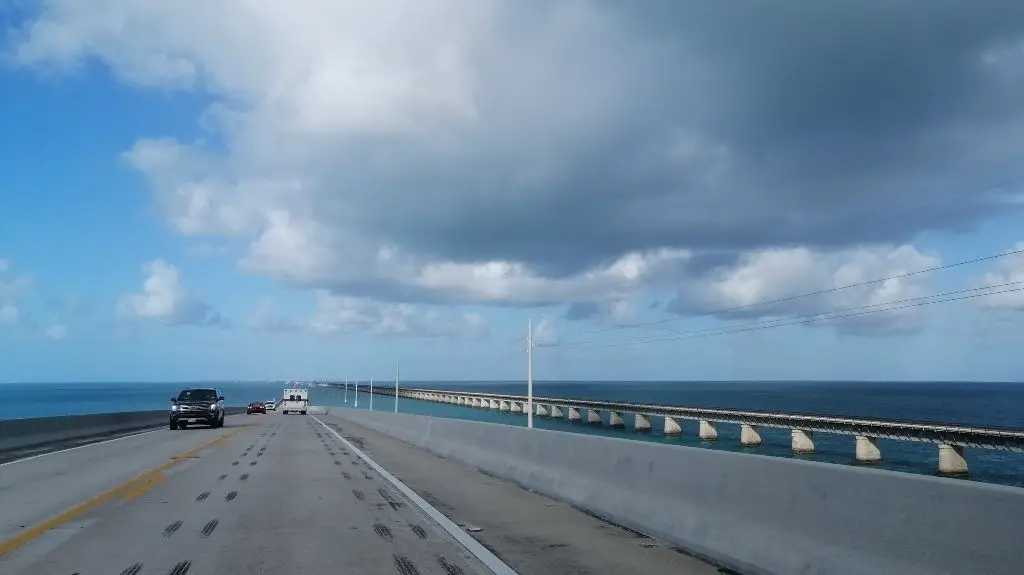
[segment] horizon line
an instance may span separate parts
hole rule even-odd
[[[813,383],[842,383],[865,384],[890,383],[901,384],[935,384],[958,383],[983,384],[1024,384],[1024,381],[1002,380],[976,380],[946,379],[934,380],[902,379],[831,379],[827,380],[807,379],[737,379],[733,380],[703,379],[687,379],[683,380],[659,379],[636,380],[622,379],[575,379],[555,380],[534,379],[534,384],[611,384],[616,383],[639,384],[717,383],[728,384],[761,383],[783,383],[790,384]],[[209,379],[188,380],[136,380],[78,381],[60,380],[38,381],[1,381],[0,385],[66,385],[105,384],[138,384],[143,385],[160,384],[271,384],[295,382],[302,383],[344,383],[345,379],[267,379],[263,380]],[[401,382],[402,386],[413,383],[482,384],[526,384],[526,380],[510,379],[410,379]],[[348,382],[368,382],[370,377],[357,380],[352,379]],[[390,378],[373,379],[383,382],[392,382]]]

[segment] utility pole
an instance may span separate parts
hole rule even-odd
[[[399,385],[400,369],[400,364],[396,364],[395,387],[395,403],[394,412],[398,414]]]
[[[373,409],[373,380],[374,379],[370,378],[369,383],[369,410],[372,411]]]
[[[358,381],[357,379],[354,383],[354,407],[358,408],[358,400],[359,394],[358,385]]]
[[[527,349],[528,371],[528,400],[527,404],[528,412],[528,428],[533,428],[534,407],[533,406],[533,361],[532,361],[534,342],[533,342],[532,319],[528,320]]]
[[[348,404],[348,391],[349,383],[347,378],[346,377],[345,384],[344,403]]]

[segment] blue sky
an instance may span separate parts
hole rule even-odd
[[[1024,281],[1024,257],[1010,257],[848,289],[843,286],[1023,248],[1020,183],[992,190],[992,184],[1024,176],[1024,73],[1024,30],[994,12],[970,41],[946,38],[943,51],[901,49],[893,68],[931,70],[932,75],[894,74],[868,50],[828,44],[828,30],[806,31],[784,13],[765,20],[762,40],[792,24],[791,47],[737,43],[729,54],[710,56],[701,43],[740,25],[728,12],[703,14],[706,26],[659,27],[664,18],[690,22],[692,13],[627,13],[606,5],[492,6],[468,15],[454,2],[434,2],[427,14],[396,16],[382,6],[349,18],[346,3],[299,2],[284,15],[238,3],[137,7],[106,2],[86,10],[68,0],[41,0],[0,14],[5,33],[0,88],[0,382],[389,377],[398,361],[410,379],[514,379],[526,377],[522,337],[531,318],[537,328],[537,379],[924,379],[1019,380],[1024,291],[916,308],[894,309],[914,297]],[[721,335],[717,330],[792,320],[873,305],[877,314]],[[865,64],[830,82],[848,86],[828,103],[815,96],[836,59]],[[878,97],[871,81],[926,96],[928,105]],[[785,83],[795,47],[822,55],[800,63],[805,83]],[[843,29],[854,37],[906,33],[900,25],[876,29]],[[955,20],[963,14],[940,11],[929,18]]]

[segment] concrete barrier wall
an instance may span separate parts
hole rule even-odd
[[[168,422],[168,412],[164,410],[151,411],[121,412],[112,413],[0,420],[0,451],[29,448],[60,442],[166,426]],[[230,407],[225,409],[227,416],[246,412],[246,408]]]
[[[1024,489],[814,462],[485,423],[413,415],[334,409],[328,418],[346,419],[518,483],[525,487],[572,504],[743,573],[781,575],[804,574],[866,574],[923,575],[954,574],[1019,575],[1024,572],[1024,555],[1019,548],[1024,524]]]

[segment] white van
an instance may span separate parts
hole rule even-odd
[[[283,394],[283,398],[281,404],[281,408],[282,414],[287,414],[290,412],[298,412],[305,415],[308,407],[308,390],[303,388],[285,388]]]

